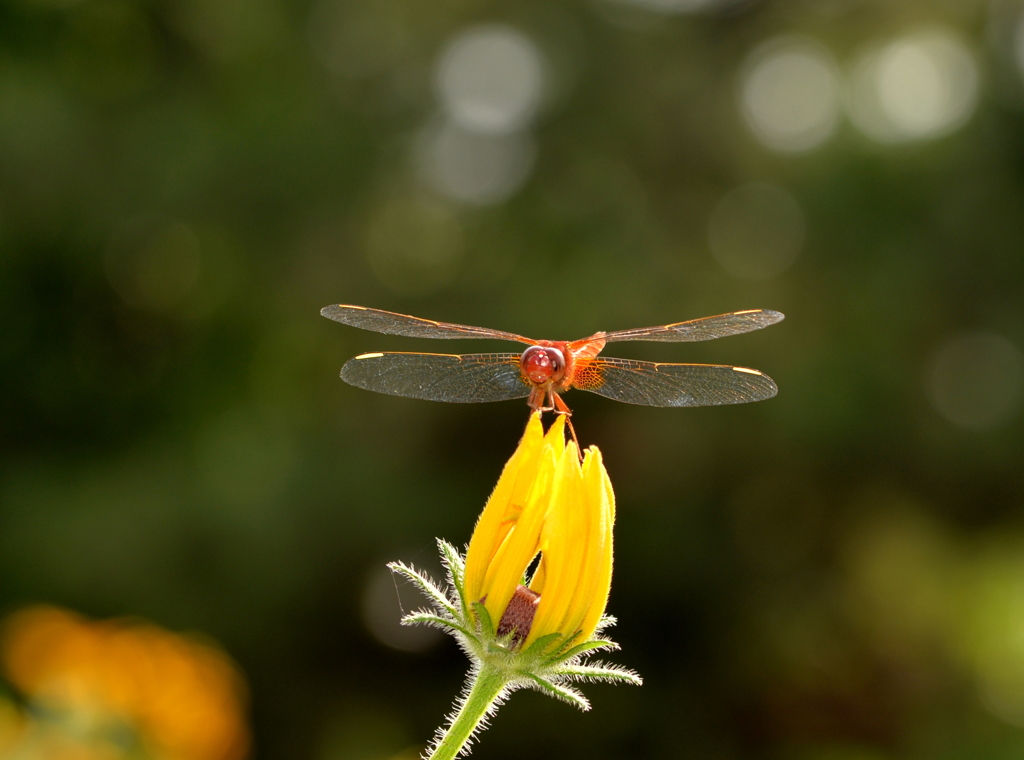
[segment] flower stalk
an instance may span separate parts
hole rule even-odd
[[[508,676],[497,668],[485,665],[471,675],[468,681],[469,688],[449,726],[437,739],[429,756],[430,760],[452,760],[457,757],[481,725],[500,703],[499,699],[508,684]]]

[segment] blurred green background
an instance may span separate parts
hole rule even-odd
[[[473,757],[937,759],[1021,757],[1024,738],[1024,2],[970,0],[587,0],[549,1],[389,0],[1,0],[0,34],[0,613],[42,600],[98,617],[131,614],[217,639],[240,664],[250,683],[256,759],[351,760],[413,756],[440,722],[462,682],[466,663],[452,641],[396,628],[400,605],[383,563],[399,559],[436,570],[434,536],[463,544],[527,417],[524,404],[444,405],[372,394],[344,385],[337,372],[351,355],[375,350],[510,350],[506,344],[420,342],[358,331],[320,318],[321,306],[347,302],[559,340],[755,307],[782,310],[788,319],[765,331],[704,344],[615,346],[626,357],[739,364],[762,369],[779,383],[779,397],[756,405],[694,409],[633,408],[580,392],[567,394],[581,442],[601,446],[618,495],[617,561],[609,612],[619,617],[617,661],[645,675],[643,688],[590,686],[594,710],[584,715],[533,692],[518,694],[500,712]]]

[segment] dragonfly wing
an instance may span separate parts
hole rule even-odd
[[[341,370],[341,377],[350,384],[365,389],[393,395],[427,400],[460,403],[492,402],[527,397],[532,387],[521,378],[519,354],[499,353],[456,355],[413,353],[371,353],[355,357],[347,362]]]
[[[450,339],[487,338],[507,340],[533,344],[534,341],[512,333],[484,328],[434,321],[365,307],[339,304],[324,307],[321,311],[322,316],[350,326],[381,333],[420,338]]]
[[[691,342],[710,340],[722,337],[749,332],[769,326],[784,319],[784,314],[771,310],[746,310],[661,326],[618,331],[598,335],[608,342],[634,341]]]
[[[597,359],[578,368],[572,386],[622,402],[642,405],[664,407],[707,406],[753,402],[773,397],[777,394],[777,387],[771,378],[756,370],[725,365],[679,364],[658,363],[612,358]]]

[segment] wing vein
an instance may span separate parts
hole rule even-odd
[[[777,394],[777,387],[770,377],[761,373],[736,372],[731,365],[716,365],[659,363],[613,358],[601,358],[593,361],[589,367],[588,382],[575,386],[624,403],[665,407],[706,406],[744,403],[771,398]]]

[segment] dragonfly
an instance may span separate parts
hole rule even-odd
[[[377,352],[360,354],[343,365],[340,378],[359,388],[392,395],[434,401],[462,403],[495,402],[526,397],[530,409],[572,414],[560,395],[571,388],[587,391],[621,402],[658,407],[697,407],[754,402],[774,397],[779,390],[771,378],[757,369],[729,365],[662,363],[599,356],[607,343],[633,341],[666,342],[695,342],[751,332],[784,320],[782,312],[761,309],[745,310],[654,327],[604,332],[574,341],[537,340],[500,330],[435,321],[361,306],[337,304],[324,307],[320,314],[337,322],[373,332],[417,338],[446,339],[496,339],[528,344],[522,353],[437,354],[433,353]]]

